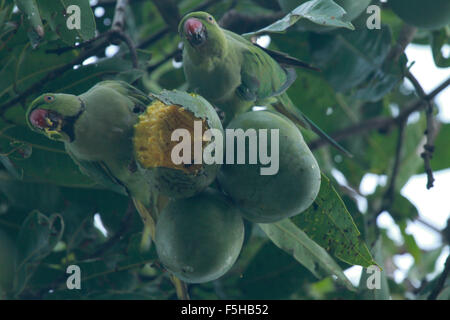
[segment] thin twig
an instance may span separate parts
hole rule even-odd
[[[231,30],[236,33],[241,34],[257,30],[263,27],[271,24],[277,20],[281,19],[285,14],[282,12],[277,12],[268,14],[252,15],[245,13],[240,12],[233,9],[224,14],[224,15],[219,21],[219,23],[223,28]]]
[[[428,300],[436,300],[440,292],[441,292],[445,285],[445,283],[450,272],[450,255],[448,255],[446,260],[444,269],[438,280],[438,281],[435,287],[431,293],[428,297]]]
[[[382,212],[390,209],[394,203],[395,197],[396,183],[400,167],[402,155],[403,146],[404,146],[406,124],[406,120],[402,120],[398,125],[398,135],[396,147],[396,151],[392,173],[390,177],[390,181],[385,193],[383,197],[383,200],[379,209],[377,210],[372,218],[374,223],[377,218]]]
[[[8,109],[26,98],[30,95],[41,89],[44,84],[55,79],[67,71],[73,68],[73,66],[80,64],[85,60],[90,57],[94,55],[101,50],[102,50],[108,45],[109,41],[103,40],[93,48],[80,53],[78,57],[74,59],[70,62],[53,70],[48,73],[40,80],[29,87],[19,95],[11,99],[0,106],[0,116],[2,116]]]
[[[123,6],[127,4],[129,0],[118,0],[114,17],[112,28],[108,31],[89,41],[89,44],[98,40],[99,40],[96,45],[86,49],[80,53],[77,57],[68,63],[57,68],[49,72],[41,79],[13,98],[12,98],[0,106],[0,116],[3,116],[6,111],[11,107],[25,100],[27,97],[41,89],[45,83],[51,81],[73,68],[73,66],[80,64],[88,58],[95,55],[106,47],[111,42],[115,39],[119,39],[125,42],[130,50],[132,63],[134,68],[138,68],[137,52],[132,40],[125,34],[121,28],[124,26],[125,13],[125,9]]]
[[[442,231],[437,227],[426,221],[422,218],[420,216],[415,220],[418,222],[422,224],[431,230],[437,233],[442,234]]]
[[[422,109],[426,103],[425,101],[432,101],[436,96],[450,85],[450,78],[449,78],[430,93],[431,94],[426,95],[425,100],[421,99],[411,103],[405,108],[402,111],[397,117],[378,117],[367,120],[340,130],[330,135],[335,141],[340,141],[346,138],[350,137],[373,130],[382,129],[388,130],[391,127],[397,124],[402,120],[408,119],[411,114]],[[317,139],[308,144],[311,150],[315,150],[328,144],[327,141],[323,139]]]
[[[424,150],[421,154],[421,156],[424,160],[425,171],[427,175],[427,189],[431,189],[435,180],[433,174],[431,166],[431,161],[434,151],[435,129],[433,113],[433,103],[428,99],[426,97],[425,91],[413,74],[408,70],[406,76],[412,83],[418,95],[425,103],[426,107],[425,111],[427,123],[427,128],[425,132],[426,138],[426,143],[424,146]]]
[[[167,62],[174,58],[179,54],[181,53],[181,50],[177,48],[177,49],[170,53],[159,61],[147,67],[147,72],[150,73],[152,72]]]
[[[126,8],[128,4],[128,0],[117,0],[114,15],[111,29],[114,30],[119,30],[123,31],[125,26],[125,16]]]
[[[394,60],[394,61],[398,60],[401,55],[405,50],[408,45],[412,42],[417,31],[417,28],[414,27],[407,24],[404,24],[401,29],[399,35],[397,39],[396,45],[393,46],[387,57],[387,60]]]
[[[386,192],[386,196],[388,199],[388,206],[390,207],[394,201],[396,182],[400,167],[402,155],[402,153],[405,137],[406,121],[404,120],[399,123],[398,130],[398,137],[397,141],[395,158],[390,181],[388,188]]]
[[[129,49],[133,68],[138,68],[138,57],[136,48],[131,38],[124,32],[120,30],[114,30],[114,33],[115,37],[119,38],[123,41],[125,42]]]
[[[125,21],[126,8],[128,4],[128,0],[117,0],[110,35],[109,37],[112,44],[118,45],[122,40],[126,44],[129,49],[133,66],[134,68],[138,68],[138,60],[136,48],[131,38],[124,32],[126,20]]]

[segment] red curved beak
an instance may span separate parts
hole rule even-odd
[[[37,128],[42,129],[49,127],[47,120],[48,115],[48,111],[43,109],[35,109],[37,110],[33,110],[29,117],[29,120],[32,125]]]
[[[206,29],[202,22],[199,20],[195,18],[190,18],[185,22],[184,27],[184,31],[187,38],[191,44],[195,45],[199,45],[203,43],[206,39],[207,34],[206,33]]]

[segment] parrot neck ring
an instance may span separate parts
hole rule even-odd
[[[199,20],[195,18],[190,18],[185,22],[184,26],[184,30],[186,37],[189,42],[193,47],[197,47],[201,45],[207,41],[208,35],[206,28],[203,23]]]

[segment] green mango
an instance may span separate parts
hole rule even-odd
[[[210,142],[203,139],[205,132],[210,129],[216,129],[223,135],[223,128],[219,116],[210,103],[200,96],[178,91],[164,91],[157,95],[152,95],[155,100],[140,117],[135,127],[133,142],[138,164],[143,174],[147,176],[152,186],[162,194],[171,198],[184,198],[191,197],[207,188],[215,179],[221,165],[220,163],[206,164],[202,158],[199,164],[195,164],[194,140],[201,141],[201,151],[214,142],[213,137]],[[173,158],[174,148],[181,145],[186,138],[190,139],[188,144],[191,154],[188,160],[190,164],[185,162],[177,164]],[[172,136],[176,129],[185,129],[189,137],[181,136],[179,141],[173,141]],[[195,131],[196,121],[199,131]],[[175,152],[176,156],[185,152]]]
[[[201,283],[215,280],[225,274],[234,264],[241,250],[244,237],[244,226],[243,221],[237,209],[221,194],[216,191],[209,189],[194,197],[186,199],[171,200],[161,213],[157,221],[155,243],[159,258],[165,267],[176,276],[187,283]]]
[[[344,21],[352,21],[365,11],[370,4],[371,0],[333,0],[346,11],[346,15],[344,17]],[[306,19],[300,19],[297,23],[298,28],[302,30],[309,31],[321,32],[328,31],[335,29],[334,27],[323,26],[312,22]],[[287,13],[291,11],[302,4],[309,0],[279,0],[279,4],[283,11]]]
[[[306,144],[300,131],[290,120],[279,114],[267,111],[257,111],[243,114],[234,119],[227,128],[227,129],[256,129],[256,132],[262,132],[258,129],[273,129],[278,130],[278,141],[276,137],[276,133],[271,130],[267,130],[267,155],[277,151],[273,147],[273,143],[278,143],[278,173],[262,175],[262,168],[267,167],[258,160],[256,164],[250,164],[250,141],[246,138],[245,164],[237,164],[237,156],[238,152],[234,152],[234,165],[228,159],[217,177],[222,188],[233,200],[240,209],[244,217],[253,222],[262,223],[272,223],[299,214],[308,208],[314,201],[319,191],[321,178],[320,169],[316,160]],[[261,155],[260,144],[260,137],[258,143],[252,142],[259,156]],[[238,143],[236,137],[234,146],[236,150]],[[229,153],[229,142],[225,151]]]
[[[415,0],[389,0],[389,4],[393,11],[403,20],[409,24],[420,28],[431,29],[438,29],[450,24],[450,0],[435,0],[431,1]]]

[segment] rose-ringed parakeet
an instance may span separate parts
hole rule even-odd
[[[132,143],[133,127],[139,116],[152,101],[148,96],[132,86],[122,81],[104,81],[99,83],[86,92],[78,96],[69,94],[55,93],[46,93],[34,100],[27,110],[26,119],[31,129],[44,135],[53,140],[64,142],[66,151],[83,172],[94,180],[110,190],[132,197],[138,211],[146,224],[147,232],[152,233],[153,229],[148,210],[153,205],[151,189],[148,182],[137,169]]]
[[[225,123],[229,122],[236,115],[247,111],[255,105],[270,104],[279,112],[286,116],[295,123],[313,131],[330,142],[335,147],[348,155],[350,154],[335,141],[326,134],[301,112],[292,102],[286,92],[296,78],[294,67],[301,67],[311,69],[315,69],[307,64],[283,53],[263,48],[230,31],[221,28],[212,15],[205,12],[194,12],[185,16],[179,24],[179,32],[184,45],[183,54],[183,64],[185,74],[190,90],[197,92],[223,111],[225,112]]]

